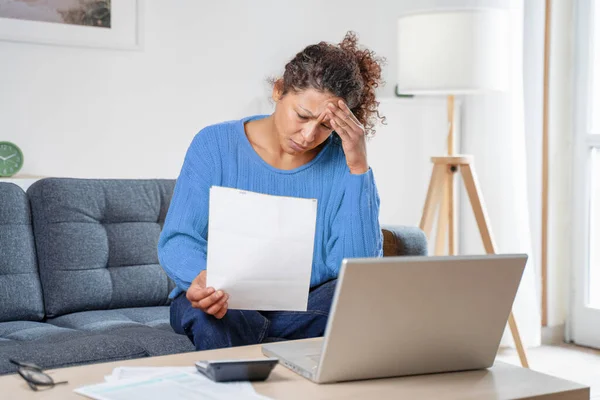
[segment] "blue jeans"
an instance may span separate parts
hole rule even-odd
[[[206,350],[237,346],[256,344],[272,341],[300,339],[323,336],[325,329],[337,281],[334,279],[312,289],[309,294],[307,312],[269,311],[228,310],[225,316],[220,320],[196,308],[193,308],[183,292],[174,299],[170,307],[170,323],[175,332],[182,334],[186,334],[198,350]]]

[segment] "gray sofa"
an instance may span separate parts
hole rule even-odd
[[[159,265],[156,250],[159,234],[167,212],[174,186],[175,180],[111,180],[48,178],[35,182],[26,192],[12,183],[0,183],[0,375],[16,371],[9,358],[33,362],[45,368],[50,368],[193,351],[193,347],[188,338],[172,331],[169,321],[168,295],[174,285]],[[426,255],[426,239],[418,227],[386,227],[384,231],[384,255]]]

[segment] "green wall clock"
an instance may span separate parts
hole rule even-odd
[[[4,141],[0,141],[0,177],[8,177],[13,175],[17,173],[21,168],[23,164],[23,154],[19,147],[12,143]]]

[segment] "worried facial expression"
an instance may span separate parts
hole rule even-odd
[[[280,146],[286,153],[296,155],[310,152],[320,146],[333,132],[329,119],[325,112],[329,103],[336,103],[341,99],[331,94],[313,89],[308,89],[298,92],[292,91],[281,97],[275,88],[274,97],[277,102],[274,117]]]

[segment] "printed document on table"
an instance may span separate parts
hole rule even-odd
[[[117,367],[113,370],[111,375],[105,376],[105,382],[114,382],[120,380],[149,378],[155,375],[161,375],[173,372],[180,372],[197,373],[196,367],[141,367]]]
[[[318,200],[268,195],[236,189],[212,186],[210,190],[207,268],[207,286],[223,290],[229,294],[228,307],[234,309],[276,311],[306,311],[312,266]]]
[[[209,399],[213,400],[244,399],[263,400],[267,398],[257,393],[249,382],[221,383],[214,382],[198,373],[178,372],[174,371],[139,379],[125,379],[81,387],[74,390],[78,394],[97,400],[117,400],[140,399],[148,400],[171,399]]]

